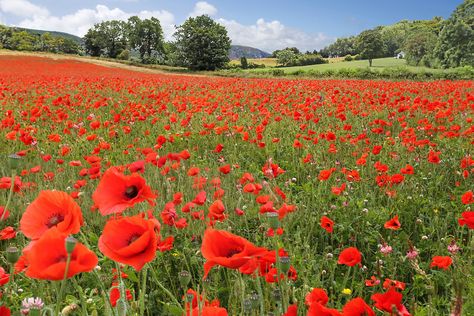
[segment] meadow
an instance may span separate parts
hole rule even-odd
[[[73,60],[23,56],[0,56],[0,154],[3,158],[0,167],[0,315],[136,315],[474,315],[474,237],[473,187],[474,168],[474,81],[403,81],[254,79],[146,73]]]

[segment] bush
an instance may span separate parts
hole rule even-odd
[[[129,60],[130,58],[130,51],[126,49],[122,50],[117,56],[117,59],[122,60]]]
[[[271,72],[272,75],[275,76],[284,76],[285,74],[284,70],[280,69],[273,69]]]
[[[354,60],[354,58],[350,55],[348,55],[344,57],[344,61],[348,62]]]

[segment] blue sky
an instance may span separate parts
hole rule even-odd
[[[70,1],[46,0],[0,0],[0,23],[40,29],[63,31],[81,36],[95,23],[108,19],[126,19],[132,15],[138,15],[143,18],[154,16],[159,18],[163,26],[166,38],[171,40],[175,25],[181,24],[187,17],[207,13],[220,23],[226,26],[233,43],[252,46],[269,51],[288,46],[295,46],[303,50],[320,49],[340,37],[354,35],[365,29],[393,23],[403,19],[430,19],[435,16],[447,18],[463,0],[359,0],[355,1],[345,0],[314,1],[252,0],[229,1],[221,0],[195,1],[189,0],[92,0]]]

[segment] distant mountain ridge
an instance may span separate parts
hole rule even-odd
[[[31,34],[37,34],[41,35],[45,33],[48,33],[53,36],[66,38],[72,40],[78,44],[83,46],[84,42],[82,38],[72,34],[63,32],[53,31],[41,30],[25,28],[13,26],[10,28],[21,31],[25,31]]]
[[[231,60],[235,59],[239,59],[243,57],[250,58],[266,58],[271,56],[272,55],[268,53],[259,49],[251,47],[239,45],[231,45],[231,48],[229,52],[229,57]]]

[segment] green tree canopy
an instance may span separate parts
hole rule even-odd
[[[116,58],[123,50],[127,48],[127,31],[125,22],[117,20],[113,20],[109,21],[105,21],[98,24],[95,24],[93,28],[89,29],[87,33],[84,37],[86,52],[93,56],[105,55],[111,58]]]
[[[372,59],[383,56],[384,50],[384,45],[380,31],[377,29],[373,29],[371,30],[366,30],[359,34],[356,41],[356,46],[357,50],[361,56],[361,57],[369,60],[369,66],[372,67]]]
[[[131,48],[136,50],[139,52],[141,61],[146,62],[151,60],[155,57],[163,58],[164,54],[164,44],[163,31],[159,20],[153,17],[149,19],[141,20],[137,15],[129,18],[127,25],[128,39]]]
[[[278,64],[283,66],[287,66],[295,64],[298,59],[298,54],[296,54],[294,50],[287,48],[288,49],[281,50],[276,53],[277,62]]]
[[[465,0],[462,4],[458,6],[448,20],[446,20],[440,33],[434,53],[439,60],[442,67],[448,68],[469,65],[474,66],[474,0]]]
[[[183,64],[190,69],[195,70],[214,70],[223,67],[229,61],[228,54],[230,48],[231,42],[228,36],[225,27],[219,24],[206,15],[188,18],[182,25],[177,28],[177,32],[174,35],[176,39],[176,47],[180,57],[183,61]]]

